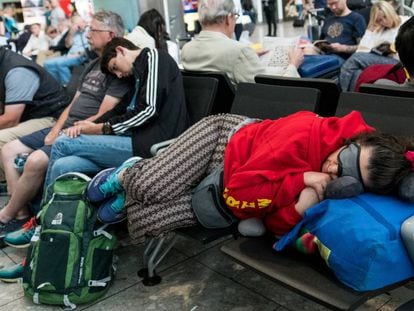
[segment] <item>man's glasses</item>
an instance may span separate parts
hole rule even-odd
[[[89,27],[88,26],[86,30],[90,32],[113,32],[112,30],[96,29]]]

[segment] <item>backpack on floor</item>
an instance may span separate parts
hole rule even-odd
[[[116,242],[116,237],[105,231],[105,227],[97,221],[95,208],[86,199],[86,188],[90,179],[88,176],[78,173],[68,173],[58,177],[49,188],[52,194],[51,198],[43,207],[40,213],[40,226],[32,239],[32,244],[29,249],[23,276],[23,288],[26,296],[30,296],[35,304],[44,304],[63,305],[70,309],[76,308],[76,304],[90,302],[105,294],[113,280],[115,270],[113,252]]]

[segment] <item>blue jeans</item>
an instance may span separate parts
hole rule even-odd
[[[63,85],[67,85],[71,77],[71,68],[80,65],[86,61],[86,56],[84,55],[72,56],[68,56],[63,56],[57,57],[50,59],[46,60],[42,66],[52,75]]]
[[[88,174],[94,174],[105,168],[116,167],[123,163],[127,159],[132,157],[132,142],[131,137],[127,136],[103,135],[81,135],[76,138],[70,138],[64,135],[62,135],[54,142],[49,160],[49,164],[45,182],[45,188],[60,175],[69,172],[80,172]]]
[[[361,52],[357,52],[345,61],[341,68],[339,80],[342,91],[354,91],[358,78],[363,70],[368,67],[375,64],[396,64],[399,62],[393,58],[389,57],[382,56],[372,53]]]

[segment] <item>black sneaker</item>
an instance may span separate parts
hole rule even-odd
[[[8,233],[21,229],[24,224],[29,220],[29,217],[22,219],[13,219],[7,223],[5,224],[0,222],[0,239],[3,239]]]

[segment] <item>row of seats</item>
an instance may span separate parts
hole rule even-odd
[[[332,80],[318,79],[301,79],[263,76],[256,77],[256,83],[240,83],[235,92],[224,73],[206,73],[182,72],[188,109],[193,123],[210,114],[221,112],[229,112],[257,118],[278,118],[302,110],[313,111],[326,116],[336,115],[341,116],[353,110],[360,110],[367,122],[381,130],[396,134],[410,133],[414,117],[414,100],[409,98],[357,93],[340,93],[336,85]],[[358,293],[339,283],[325,265],[296,253],[275,253],[269,245],[272,241],[267,238],[240,238],[222,247],[222,251],[240,263],[256,270],[309,298],[332,308],[343,310],[350,310],[361,304],[366,300],[390,289],[386,288],[374,292]],[[175,235],[171,240],[165,237],[148,239],[144,255],[144,268],[137,273],[144,278],[143,282],[147,285],[157,285],[162,279],[156,274],[155,269],[172,248],[179,234],[194,238],[203,243],[208,243],[218,238],[232,234],[237,237],[237,228],[233,227],[219,230],[211,230],[197,226],[176,230]],[[227,84],[227,91],[220,90],[223,84]],[[389,288],[392,288],[402,285],[397,283]],[[301,82],[298,87],[297,79]]]

